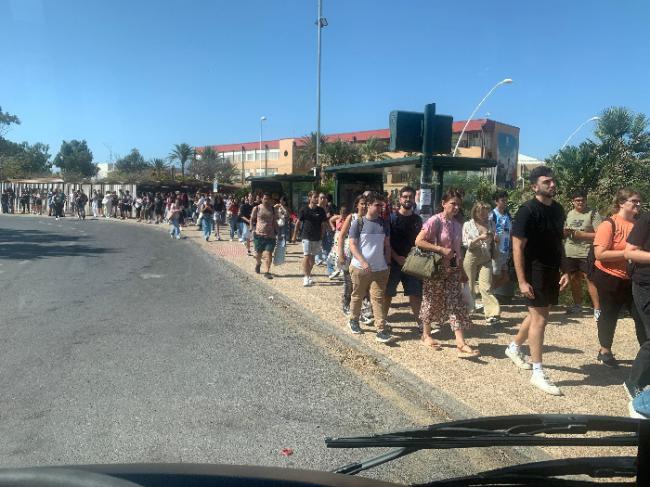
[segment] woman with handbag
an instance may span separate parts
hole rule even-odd
[[[441,212],[429,218],[416,238],[415,245],[423,251],[436,253],[442,256],[438,272],[430,279],[423,279],[423,296],[420,317],[423,327],[422,341],[426,346],[439,350],[441,345],[430,336],[432,323],[442,324],[448,322],[455,335],[458,358],[472,358],[480,356],[479,351],[469,346],[465,341],[464,330],[472,326],[472,322],[462,298],[462,283],[467,281],[467,277],[458,262],[461,252],[462,228],[456,217],[462,204],[462,196],[457,190],[449,189],[443,195]]]
[[[491,325],[497,325],[500,317],[500,306],[498,301],[491,290],[493,278],[492,260],[495,252],[495,223],[488,218],[491,208],[486,202],[476,202],[471,211],[472,218],[463,224],[462,231],[462,238],[463,244],[467,249],[463,263],[463,267],[468,279],[468,285],[471,295],[474,296],[475,286],[477,281],[483,304],[483,308],[487,323]]]

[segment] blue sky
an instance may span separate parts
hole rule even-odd
[[[0,0],[0,30],[3,34],[0,79],[0,106],[23,121],[6,136],[12,140],[48,143],[54,156],[63,140],[86,139],[98,163],[138,148],[146,158],[166,156],[175,142],[197,145],[252,141],[259,138],[259,117],[267,116],[264,139],[300,136],[315,130],[316,65],[316,0],[173,0]],[[521,127],[520,152],[542,158],[554,152],[580,123],[610,106],[625,106],[650,115],[650,51],[646,33],[650,20],[650,2],[639,0],[550,1],[540,2],[513,1],[365,0],[324,0],[324,14],[330,25],[323,30],[322,125],[323,133],[386,128],[389,112],[394,109],[419,110],[428,102],[437,102],[437,110],[458,120],[467,118],[484,94],[499,80],[510,76],[515,83],[499,88],[477,114]],[[588,137],[591,127],[587,126],[573,141]]]

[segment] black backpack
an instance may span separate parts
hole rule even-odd
[[[596,259],[595,254],[593,242],[590,246],[589,251],[587,257],[587,272],[586,274],[588,279],[591,280],[594,274],[596,268],[595,263]],[[609,247],[613,246],[613,239],[616,232],[616,227],[615,223],[612,218],[608,217],[603,220],[603,223],[607,221],[612,225],[612,236]]]

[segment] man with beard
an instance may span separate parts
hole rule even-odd
[[[402,272],[402,268],[409,253],[415,242],[417,236],[422,228],[422,218],[413,212],[416,191],[413,187],[405,186],[399,191],[399,209],[396,214],[389,213],[390,229],[391,261],[390,272],[385,294],[384,305],[384,314],[387,318],[393,296],[397,296],[397,288],[400,282],[404,291],[404,295],[409,297],[410,306],[416,320],[419,324],[419,316],[422,299],[422,284],[420,280]]]
[[[505,353],[518,367],[532,371],[531,384],[548,394],[561,395],[561,391],[546,375],[542,367],[542,353],[545,329],[548,319],[550,307],[558,304],[559,291],[565,288],[569,282],[568,274],[564,273],[560,278],[559,269],[563,260],[563,240],[565,217],[563,207],[552,199],[556,193],[556,185],[551,168],[541,165],[530,172],[530,180],[535,197],[521,206],[515,215],[512,233],[513,239],[513,256],[517,277],[522,295],[526,298],[528,313],[521,325],[517,335],[507,348]],[[520,348],[528,340],[532,362],[528,362]]]

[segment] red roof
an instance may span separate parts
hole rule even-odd
[[[364,142],[372,138],[384,140],[390,139],[390,129],[377,129],[372,130],[327,134],[324,136],[330,141],[334,141],[339,139],[348,142]],[[251,142],[216,145],[211,146],[216,152],[224,152],[239,151],[243,148],[247,151],[259,149],[259,141]],[[473,119],[468,125],[466,132],[480,131],[486,126],[495,122],[488,119]],[[460,133],[467,120],[452,122],[452,133]],[[279,148],[279,140],[262,141],[263,149],[267,144],[269,149],[275,149]],[[295,142],[297,146],[303,145],[302,138],[295,138]],[[198,147],[199,151],[204,147]]]

